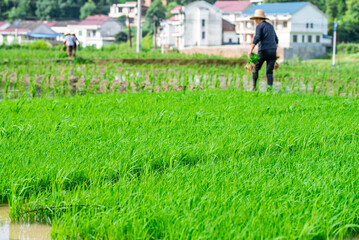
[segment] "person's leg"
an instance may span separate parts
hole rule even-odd
[[[252,73],[252,91],[256,91],[257,82],[259,73],[259,71],[261,68],[265,60],[265,58],[263,54],[262,55],[262,51],[261,51],[258,53],[260,58],[257,64],[256,63],[255,69]]]
[[[268,86],[271,87],[273,86],[273,70],[275,65],[276,59],[276,49],[270,49],[266,51],[267,55],[267,70],[266,68],[267,82]]]
[[[76,43],[73,48],[73,57],[77,56],[76,55],[76,47],[77,49]]]
[[[72,53],[71,48],[71,46],[67,46],[67,51],[68,57],[71,57]]]

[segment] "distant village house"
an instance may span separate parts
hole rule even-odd
[[[72,25],[68,25],[69,32],[73,32],[77,37],[82,44],[83,47],[92,46],[98,48],[100,48],[105,45],[113,44],[115,40],[115,35],[123,30],[122,24],[118,21],[106,15],[96,15],[92,16],[89,16],[82,21],[76,24]]]

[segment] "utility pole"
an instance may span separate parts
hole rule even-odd
[[[19,40],[18,39],[18,23],[22,22],[21,21],[21,19],[18,19],[20,20],[16,20],[14,23],[15,27],[15,41]]]
[[[333,42],[333,51],[332,66],[334,69],[335,65],[335,60],[336,48],[337,34],[336,29],[337,31],[337,27],[340,21],[336,21],[334,24]]]
[[[129,14],[127,14],[128,28],[128,37],[130,45],[130,48],[132,48],[132,41],[131,30],[131,26],[130,21]]]
[[[138,54],[141,50],[141,40],[142,36],[141,21],[141,0],[137,0],[137,12],[138,10],[137,15],[137,36],[136,51]]]

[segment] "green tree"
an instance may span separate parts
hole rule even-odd
[[[34,13],[32,11],[31,6],[31,2],[30,2],[26,0],[21,0],[18,5],[18,6],[15,7],[15,5],[8,13],[8,19],[12,20],[19,19],[25,19],[32,18],[34,17]]]
[[[127,19],[127,16],[125,15],[121,15],[120,18],[119,16],[117,20],[123,24],[125,24]]]
[[[61,15],[61,12],[59,7],[56,1],[52,0],[40,0],[36,2],[36,12],[35,12],[38,19],[43,20],[49,20],[53,18],[58,17]]]
[[[156,47],[156,43],[157,29],[160,25],[160,21],[166,18],[166,9],[163,5],[161,0],[155,0],[150,6],[148,10],[147,9],[146,17],[148,20],[152,22],[154,31],[153,32],[153,43],[155,49]]]
[[[4,20],[7,19],[8,13],[8,11],[10,11],[14,5],[12,1],[4,0],[6,1],[0,1],[0,20]]]
[[[122,31],[118,33],[115,35],[115,41],[120,43],[124,43],[127,42],[128,36],[125,32]]]
[[[172,14],[170,13],[172,9],[173,9],[177,6],[179,5],[175,2],[171,2],[167,4],[166,9],[167,11],[166,18],[168,18],[172,16]]]
[[[80,19],[84,19],[88,16],[94,14],[96,12],[96,8],[97,8],[95,3],[91,0],[90,0],[86,3],[85,3],[83,7],[81,7],[80,12]]]

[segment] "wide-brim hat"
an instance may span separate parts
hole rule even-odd
[[[268,20],[268,19],[265,15],[264,10],[260,9],[257,9],[256,11],[255,9],[254,16],[249,19],[252,20],[259,19]]]
[[[69,33],[64,33],[64,36],[69,35],[71,34]]]

